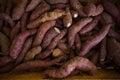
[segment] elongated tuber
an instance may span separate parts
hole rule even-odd
[[[20,1],[14,8],[12,14],[12,19],[15,20],[19,20],[21,18],[25,11],[25,8],[28,2],[28,0],[20,0]]]
[[[21,27],[21,31],[25,31],[26,29],[27,21],[29,13],[26,12],[26,14],[25,12],[21,18],[20,23]]]
[[[33,42],[33,45],[34,47],[40,45],[47,31],[54,26],[56,21],[49,21],[44,23],[39,27],[36,37],[35,35],[35,38]]]
[[[74,43],[75,37],[76,34],[86,25],[92,21],[92,18],[82,18],[84,19],[80,19],[78,22],[71,26],[68,32],[68,42],[70,47],[72,47]]]
[[[51,42],[55,37],[56,36],[59,34],[55,29],[56,28],[52,28],[45,34],[45,38],[44,36],[41,46],[43,50],[44,49],[48,47]]]
[[[50,20],[54,20],[64,15],[65,13],[65,11],[58,9],[56,9],[50,12],[47,12],[42,15],[38,18],[31,22],[27,25],[27,28],[34,28],[38,27],[41,22],[45,22]]]
[[[12,29],[10,33],[10,39],[12,40],[16,37],[20,30],[21,24],[20,26],[20,22],[16,23],[16,24]]]
[[[92,48],[103,40],[109,31],[109,30],[111,26],[111,24],[106,24],[108,25],[104,25],[100,31],[98,31],[100,32],[94,35],[89,39],[82,44],[82,46],[81,50],[80,50],[78,55],[81,56],[85,56],[90,50]]]
[[[68,30],[64,29],[60,32],[62,33],[58,33],[60,34],[56,36],[52,41],[46,50],[37,55],[37,57],[35,58],[42,59],[47,58],[51,53],[53,49],[57,46],[58,42],[66,35],[67,31]]]
[[[119,18],[120,14],[120,13],[118,9],[114,4],[107,0],[102,0],[103,5],[106,11],[112,15],[119,24],[120,18],[120,16]]]
[[[96,66],[91,62],[87,59],[82,57],[74,57],[74,58],[65,63],[64,65],[59,68],[51,69],[49,69],[44,72],[46,76],[54,78],[64,78],[70,75],[72,71],[73,72],[76,68],[77,69],[81,71],[90,73],[94,73],[95,69],[96,71]]]
[[[80,30],[80,34],[83,35],[89,32],[93,29],[95,28],[98,23],[100,19],[100,16],[98,16],[94,18],[93,21],[92,21]]]
[[[76,34],[75,39],[75,44],[74,42],[75,46],[76,51],[79,51],[81,48],[81,40],[79,34]]]
[[[28,38],[25,42],[24,47],[23,45],[23,49],[18,56],[16,60],[15,65],[16,65],[22,62],[27,52],[30,48],[32,44],[33,38],[34,37],[32,37]]]
[[[14,59],[16,59],[21,51],[24,43],[27,37],[35,34],[36,33],[36,29],[31,29],[33,30],[28,30],[23,32],[16,36],[12,42],[11,46],[10,47],[10,56]]]
[[[32,13],[30,17],[30,21],[32,21],[39,17],[40,15],[49,10],[50,10],[50,5],[48,4],[44,1],[43,0],[40,4],[39,6],[38,4],[38,8],[37,6],[34,11]]]
[[[66,57],[64,56],[60,56],[62,57],[56,58],[50,61],[46,60],[39,60],[29,61],[21,64],[15,67],[12,72],[16,72],[21,71],[21,72],[25,71],[29,71],[33,70],[33,71],[37,69],[37,71],[40,70],[47,68],[54,65],[59,62],[66,59]]]

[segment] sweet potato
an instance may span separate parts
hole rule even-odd
[[[112,62],[113,60],[115,64],[119,67],[120,67],[120,60],[119,62],[120,56],[120,43],[114,39],[113,38],[109,38],[107,41],[107,46],[108,54],[108,58],[112,60]]]
[[[54,57],[58,57],[62,55],[63,55],[63,53],[61,49],[57,48],[53,50],[52,55]]]
[[[15,23],[14,22],[11,17],[7,14],[3,13],[0,13],[0,19],[2,19],[9,23],[11,27],[13,27]]]
[[[30,17],[30,21],[32,21],[39,17],[39,16],[49,10],[50,10],[50,5],[48,4],[44,1],[43,1],[37,6],[39,7],[36,7],[34,11],[32,13]]]
[[[108,39],[104,38],[101,43],[100,46],[100,53],[99,57],[100,55],[99,59],[100,57],[100,61],[101,65],[105,60],[107,55],[107,51],[106,48],[107,50],[106,45],[106,40]]]
[[[28,0],[20,0],[20,1],[14,8],[12,12],[12,19],[15,20],[19,20],[21,18],[25,11],[25,8],[28,2]]]
[[[79,34],[76,34],[75,39],[75,43],[74,43],[76,51],[78,52],[80,50],[81,46],[81,40]]]
[[[46,50],[37,55],[36,58],[40,59],[44,59],[50,55],[52,51],[57,45],[60,40],[66,35],[67,31],[68,30],[64,29],[60,32],[62,33],[58,33],[60,34],[56,36],[52,41]]]
[[[21,51],[24,43],[28,36],[34,35],[36,33],[36,29],[31,29],[33,30],[27,30],[17,35],[12,42],[11,46],[10,47],[10,56],[14,59],[16,59]]]
[[[65,13],[65,11],[58,9],[56,9],[50,12],[47,12],[45,13],[35,20],[31,22],[27,25],[27,28],[31,29],[29,28],[34,28],[38,27],[41,22],[45,22],[50,20],[54,20],[64,15]]]
[[[4,34],[1,32],[0,33],[0,40],[1,52],[6,53],[5,55],[8,55],[9,52],[10,42],[9,38]]]
[[[24,60],[25,61],[33,60],[36,55],[40,53],[42,49],[41,46],[37,46],[35,47],[34,47],[27,52],[25,57]]]
[[[101,14],[102,18],[102,22],[103,26],[105,24],[112,24],[110,23],[114,24],[114,22],[112,18],[108,13],[104,12]]]
[[[54,49],[57,45],[60,40],[67,34],[67,29],[62,29],[64,30],[60,30],[62,31],[58,34],[60,35],[58,35],[54,38],[50,44],[51,45],[47,48],[52,49]]]
[[[21,24],[20,26],[20,22],[17,22],[16,24],[12,29],[10,33],[10,39],[12,40],[16,37],[20,30]]]
[[[72,24],[72,16],[69,8],[67,6],[66,10],[66,14],[63,18],[63,23],[65,27],[69,28]]]
[[[14,63],[12,62],[11,62],[6,65],[2,67],[1,66],[0,73],[6,73],[11,71],[14,67]]]
[[[64,65],[59,68],[51,69],[46,70],[44,73],[46,76],[54,78],[64,78],[70,75],[72,71],[73,72],[76,68],[77,69],[81,71],[90,73],[94,73],[96,69],[96,66],[92,63],[86,58],[80,57],[74,57],[74,58],[65,63]]]
[[[108,36],[113,38],[119,41],[120,41],[120,33],[119,33],[112,29],[110,29],[108,35]]]
[[[31,71],[32,70],[33,71],[37,69],[37,71],[40,70],[42,70],[49,67],[54,65],[59,62],[66,59],[66,57],[65,56],[61,56],[61,57],[56,58],[50,61],[46,60],[39,60],[29,61],[21,64],[14,68],[12,72],[16,72],[20,71],[18,72],[22,71],[20,72],[27,71]]]
[[[33,38],[34,37],[32,37],[28,38],[25,42],[24,47],[23,45],[23,49],[18,56],[16,60],[15,65],[16,65],[22,62],[27,52],[30,48],[32,44]]]
[[[37,6],[37,5],[41,3],[42,0],[31,0],[27,7],[26,8],[26,12],[28,12],[34,10]]]
[[[25,31],[26,29],[27,21],[29,13],[25,12],[27,13],[24,13],[20,21],[21,29],[21,31]]]
[[[91,38],[84,42],[82,45],[81,49],[78,54],[80,56],[85,56],[90,50],[91,49],[103,40],[108,33],[111,26],[111,24],[106,24],[108,25],[104,25],[101,30],[97,33],[95,35],[91,36]]]
[[[53,38],[59,34],[55,29],[56,28],[52,28],[45,34],[45,38],[44,36],[42,43],[41,44],[42,49],[43,49],[47,48],[53,39]]]
[[[13,61],[11,57],[7,56],[1,56],[0,59],[0,68],[6,65],[12,61]]]
[[[92,20],[94,21],[92,21],[80,30],[80,34],[83,35],[89,32],[93,29],[95,28],[99,21],[101,17],[99,16],[96,17]]]
[[[107,0],[102,0],[103,5],[106,11],[109,13],[114,17],[117,22],[119,22],[120,20],[120,16],[119,18],[120,14],[120,13],[118,9],[114,4]]]
[[[72,47],[74,43],[75,37],[76,34],[86,25],[92,21],[92,18],[85,18],[81,19],[76,23],[71,26],[68,32],[68,43],[70,47]]]
[[[50,21],[46,22],[41,25],[40,26],[38,30],[37,35],[36,34],[35,38],[33,42],[33,46],[32,44],[33,47],[40,45],[47,31],[54,26],[56,21]]]
[[[100,15],[103,11],[104,9],[102,5],[100,3],[97,7],[96,5],[96,8],[94,12],[93,11],[92,16],[96,16]]]
[[[68,0],[45,0],[50,4],[55,4],[64,3],[62,4],[68,3]]]

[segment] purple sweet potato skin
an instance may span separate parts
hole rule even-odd
[[[36,34],[35,38],[33,42],[33,46],[32,44],[33,47],[36,46],[40,45],[44,37],[44,36],[48,30],[54,26],[56,21],[50,21],[43,23],[39,28],[37,32],[37,36]]]
[[[50,10],[50,5],[48,4],[44,1],[43,2],[42,1],[40,5],[37,6],[39,7],[36,7],[34,11],[32,13],[30,17],[30,21],[34,20],[40,16],[40,15],[49,10]]]
[[[12,40],[16,37],[20,30],[21,24],[20,26],[20,22],[16,23],[16,24],[12,29],[10,33],[10,39]]]
[[[32,44],[33,38],[34,37],[32,37],[28,38],[25,42],[24,47],[23,45],[23,49],[18,56],[15,63],[16,65],[22,62],[27,52],[30,48]]]
[[[100,19],[100,16],[98,16],[94,18],[92,22],[91,22],[83,28],[80,30],[80,34],[84,35],[85,34],[89,32],[93,29],[95,28],[98,23]]]
[[[70,28],[68,32],[68,43],[70,47],[72,47],[74,43],[75,37],[76,34],[86,25],[93,20],[91,19],[93,18],[84,18],[80,20],[75,24],[73,24]]]
[[[63,65],[59,68],[49,69],[44,72],[45,75],[52,78],[64,78],[70,75],[72,71],[73,72],[76,68],[77,69],[81,71],[90,73],[94,73],[96,69],[96,66],[87,59],[82,57],[74,57],[74,58],[70,60]]]
[[[111,26],[111,24],[107,24],[109,25],[104,25],[100,31],[96,34],[92,36],[92,37],[82,44],[82,46],[81,50],[80,50],[78,55],[81,56],[85,56],[90,50],[92,48],[104,39],[107,34],[108,33]]]
[[[16,72],[21,71],[21,72],[26,71],[34,71],[35,70],[36,71],[41,70],[49,67],[56,64],[56,63],[66,59],[66,57],[64,56],[60,56],[62,57],[56,58],[55,59],[48,61],[50,60],[39,60],[29,61],[21,64],[15,67],[12,71],[12,72]],[[37,69],[38,70],[36,70],[36,69]]]
[[[12,42],[11,46],[10,47],[10,56],[14,59],[16,59],[21,51],[24,43],[28,36],[34,35],[35,34],[37,30],[35,29],[31,29],[33,30],[27,30],[17,35]]]
[[[53,49],[57,46],[58,42],[66,35],[67,31],[68,30],[64,29],[60,32],[62,33],[58,33],[60,34],[56,36],[52,41],[46,50],[37,55],[36,58],[40,59],[44,59],[48,57],[51,53]]]
[[[76,34],[75,40],[75,44],[74,42],[76,50],[79,51],[81,48],[81,40],[79,34]]]
[[[28,0],[20,0],[20,1],[14,8],[12,12],[12,19],[15,20],[19,20],[21,18],[25,11],[25,8],[28,2]]]
[[[120,20],[120,16],[119,18],[120,14],[120,13],[118,9],[114,4],[107,0],[102,0],[103,5],[106,11],[109,13],[114,17],[117,22],[119,22]]]
[[[47,48],[55,36],[59,35],[58,34],[55,30],[54,28],[51,28],[46,34],[43,40],[41,45],[42,49],[43,49]]]
[[[21,29],[21,31],[25,31],[26,29],[27,21],[29,13],[25,12],[27,13],[24,13],[20,21]]]

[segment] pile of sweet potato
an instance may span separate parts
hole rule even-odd
[[[112,69],[119,69],[120,67],[120,11],[120,7],[108,0],[16,0],[18,1],[10,0],[6,0],[0,4],[0,73],[11,72],[35,71],[43,71],[43,75],[53,78],[64,78],[70,75],[75,75],[85,72],[90,74],[94,74],[97,69],[110,69],[112,66]]]

